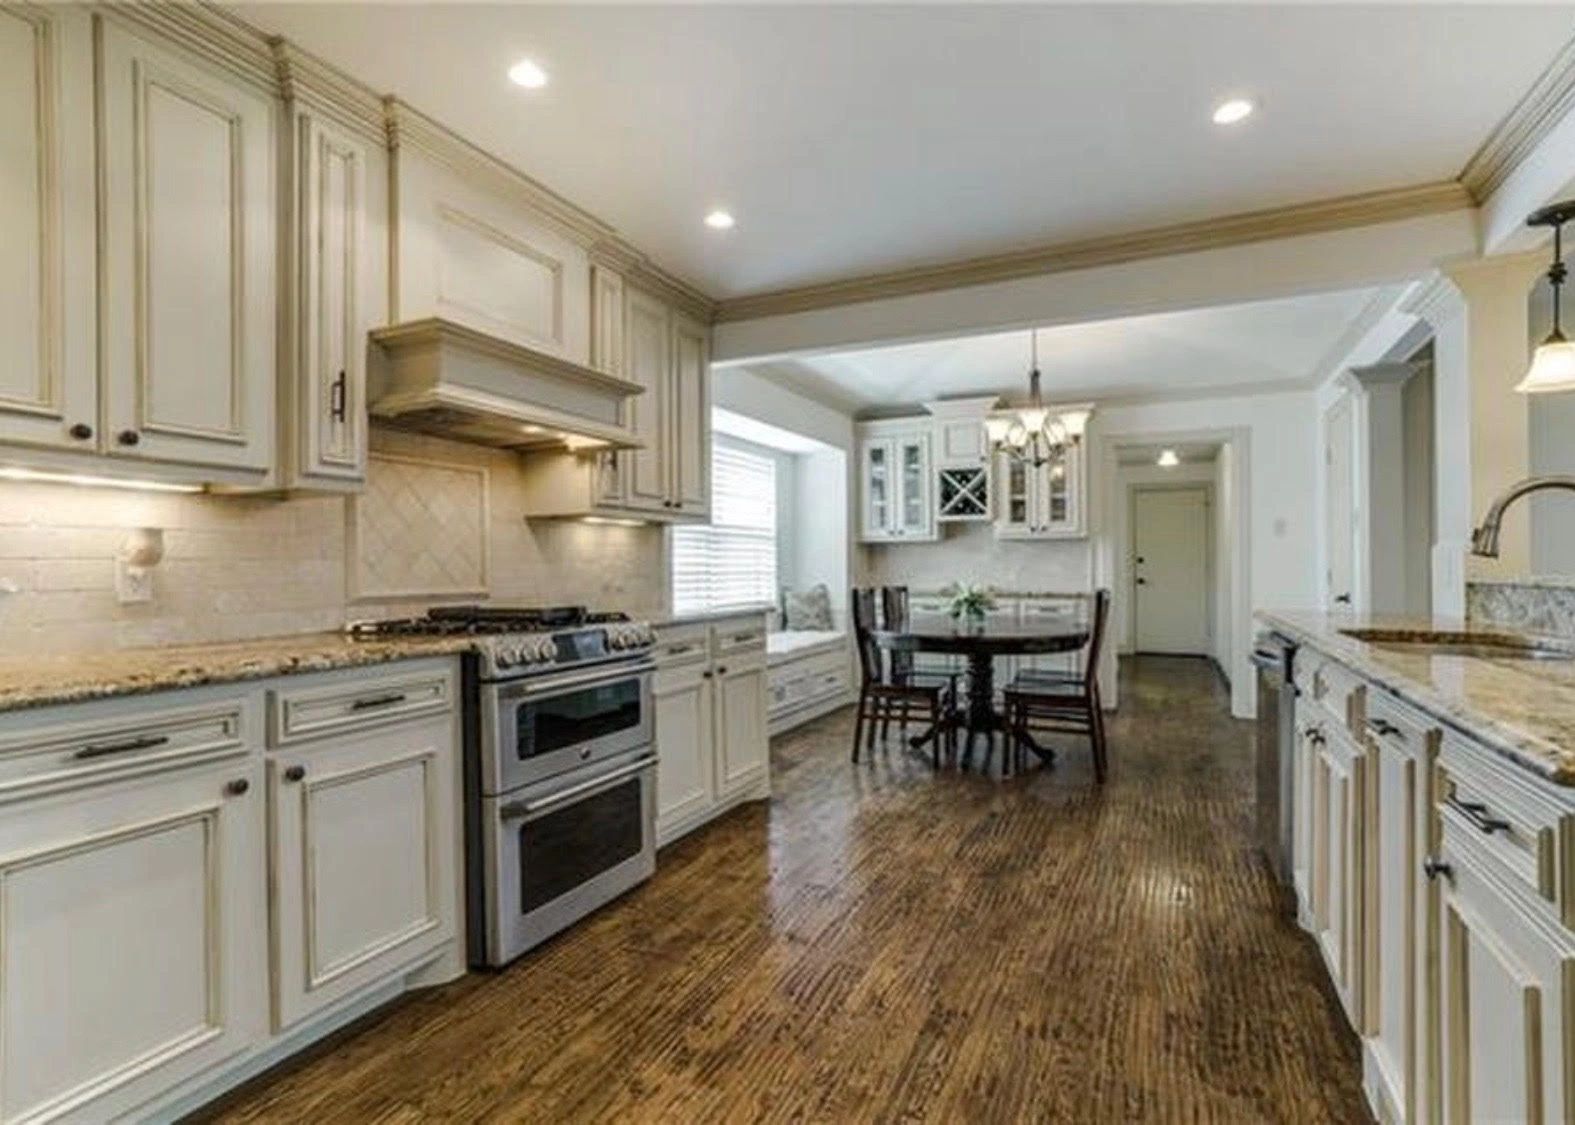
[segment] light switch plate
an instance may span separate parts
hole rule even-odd
[[[136,604],[152,602],[153,593],[153,571],[149,568],[134,566],[122,560],[116,559],[115,584],[117,599],[120,604]]]

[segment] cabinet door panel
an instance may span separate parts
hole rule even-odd
[[[1409,1120],[1414,1093],[1416,981],[1418,972],[1417,908],[1419,868],[1416,841],[1420,820],[1417,762],[1408,754],[1386,742],[1378,743],[1372,757],[1373,783],[1368,805],[1373,811],[1375,830],[1369,844],[1375,853],[1369,858],[1378,884],[1370,900],[1374,909],[1372,942],[1374,979],[1369,982],[1366,1021],[1390,1100]]]
[[[276,892],[275,1025],[281,1029],[451,939],[455,929],[453,853],[452,717],[445,716],[422,723],[338,740],[273,758],[270,763]]]
[[[675,477],[673,498],[682,510],[689,513],[705,513],[709,507],[710,420],[708,338],[705,326],[686,317],[676,316],[673,322],[673,388],[670,438]]]
[[[644,448],[622,455],[632,467],[624,474],[625,499],[630,506],[665,509],[671,473],[666,438],[671,380],[671,354],[668,310],[664,304],[632,288],[627,292],[626,313],[627,377],[645,388],[644,392],[629,399],[626,406],[634,433],[645,443]]]
[[[766,718],[767,670],[764,661],[718,672],[717,740],[718,744],[719,787],[726,795],[752,783],[766,769],[768,748]]]
[[[710,669],[704,664],[658,671],[653,688],[655,737],[658,756],[657,813],[660,831],[709,806],[714,799],[713,780],[713,695]]]
[[[109,446],[116,454],[230,468],[266,470],[271,460],[275,345],[275,211],[272,102],[260,93],[226,81],[170,50],[147,42],[99,16],[104,200],[103,241],[106,412],[110,428]]]
[[[0,264],[0,334],[8,343],[6,363],[0,365],[0,442],[93,449],[93,440],[71,437],[70,426],[96,424],[97,401],[94,365],[94,289],[92,119],[87,18],[80,10],[62,7],[0,6]]]
[[[265,888],[255,765],[240,764],[109,786],[11,810],[0,840],[0,1008],[0,1116],[7,1120],[74,1114],[84,1120],[105,1120],[248,1047],[261,1036]],[[246,779],[249,793],[227,796],[225,785]]]
[[[866,540],[879,540],[892,537],[895,521],[895,446],[890,440],[870,440],[861,444],[860,500],[862,537]]]
[[[897,495],[898,500],[897,531],[905,538],[926,538],[933,535],[935,516],[930,492],[931,482],[929,439],[926,434],[899,438],[896,443]]]

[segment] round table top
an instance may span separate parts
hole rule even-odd
[[[880,647],[904,652],[945,652],[976,655],[1009,655],[1074,651],[1085,646],[1089,639],[1089,626],[1080,619],[1026,621],[988,619],[977,623],[957,620],[943,614],[914,614],[905,630],[873,630],[872,636]]]

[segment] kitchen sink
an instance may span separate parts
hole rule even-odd
[[[1575,647],[1568,647],[1514,634],[1486,632],[1431,632],[1421,637],[1415,630],[1372,628],[1350,628],[1339,630],[1342,634],[1387,650],[1417,655],[1461,656],[1488,659],[1575,660]]]

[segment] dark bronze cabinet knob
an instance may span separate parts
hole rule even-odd
[[[78,422],[70,427],[69,433],[71,437],[77,440],[88,440],[92,438],[94,433],[93,429],[90,425]]]
[[[127,429],[120,432],[117,436],[117,442],[122,445],[129,446],[134,446],[140,443],[140,434],[134,430]]]
[[[240,778],[227,783],[224,788],[225,795],[234,796],[239,796],[243,795],[249,791],[250,785],[249,781],[244,778]]]
[[[291,782],[299,782],[305,777],[305,771],[304,766],[298,765],[294,765],[285,769],[283,773],[284,780]]]

